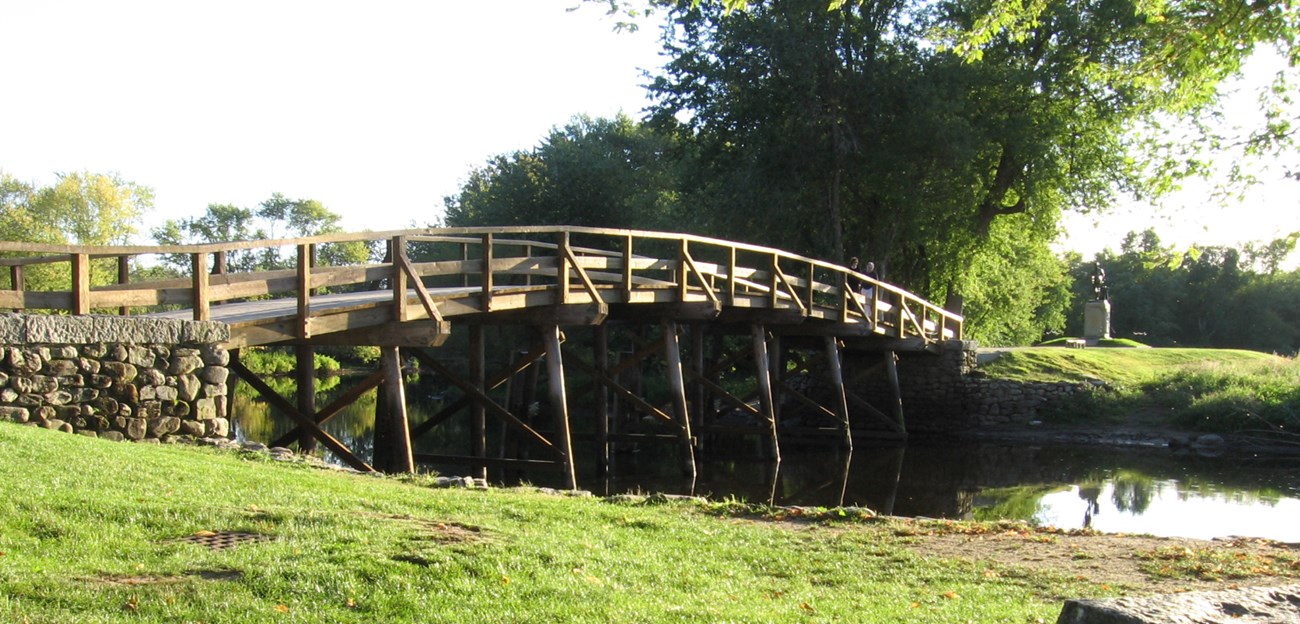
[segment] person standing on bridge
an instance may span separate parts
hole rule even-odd
[[[863,281],[862,285],[861,293],[866,300],[870,301],[874,293],[874,281]],[[876,271],[874,262],[868,261],[863,268],[863,274],[871,280],[879,280],[878,275]]]

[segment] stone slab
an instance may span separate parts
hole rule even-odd
[[[209,321],[187,321],[172,319],[102,315],[71,316],[53,315],[0,314],[0,344],[19,346],[31,344],[86,344],[109,343],[138,344],[216,344],[228,341],[230,337],[230,327],[224,323]]]
[[[1283,623],[1300,624],[1300,584],[1271,587],[1248,587],[1236,589],[1096,600],[1067,600],[1056,624],[1204,624],[1230,622],[1237,624]]]

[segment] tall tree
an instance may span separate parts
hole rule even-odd
[[[170,219],[152,230],[152,235],[159,244],[168,245],[315,236],[341,231],[340,216],[324,207],[319,201],[310,199],[289,199],[277,192],[254,210],[227,204],[210,204],[203,216],[180,219]],[[235,251],[227,256],[228,267],[235,271],[268,270],[291,266],[293,261],[277,246],[261,249]],[[338,265],[359,263],[376,256],[377,250],[360,241],[344,243],[330,243],[319,246],[317,251],[318,261],[325,265]],[[182,271],[188,271],[189,263],[187,256],[166,257],[167,262]]]
[[[59,173],[53,185],[41,188],[18,180],[0,170],[0,238],[12,241],[59,244],[108,245],[128,243],[136,233],[141,217],[154,206],[152,189],[122,179],[118,174],[102,174],[87,172]],[[56,269],[48,265],[36,265],[27,270],[26,285],[29,289],[64,289],[70,286],[70,276],[66,269]],[[111,260],[99,260],[91,264],[91,283],[102,284],[116,279],[116,267]]]
[[[672,228],[679,207],[676,194],[679,172],[678,162],[665,157],[673,143],[623,114],[610,120],[578,116],[564,127],[552,130],[539,146],[531,150],[496,156],[471,173],[459,194],[445,198],[445,223],[450,226],[541,224],[633,228]]]

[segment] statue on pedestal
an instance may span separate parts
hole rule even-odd
[[[1098,261],[1094,265],[1091,275],[1091,282],[1093,290],[1093,298],[1085,304],[1084,327],[1084,337],[1088,344],[1096,344],[1100,339],[1110,339],[1110,304],[1107,286],[1105,282],[1105,272]]]

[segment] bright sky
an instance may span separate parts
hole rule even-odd
[[[574,115],[612,116],[622,111],[636,118],[646,104],[642,71],[658,64],[657,28],[645,28],[635,34],[615,33],[599,4],[567,12],[581,0],[375,0],[363,3],[326,0],[224,0],[220,2],[176,2],[172,0],[0,0],[0,58],[5,59],[5,88],[0,100],[0,168],[24,181],[51,184],[57,171],[113,172],[156,191],[156,213],[148,220],[200,216],[211,202],[253,207],[277,191],[291,198],[317,199],[342,217],[345,230],[390,229],[427,225],[442,215],[442,197],[455,193],[470,170],[496,154],[534,147],[552,127],[565,125]]]
[[[657,27],[617,34],[598,3],[568,13],[581,0],[375,0],[364,4],[331,0],[229,0],[205,3],[164,0],[0,0],[0,58],[6,59],[6,87],[0,99],[0,169],[37,185],[52,184],[55,172],[113,172],[156,191],[156,207],[145,228],[167,218],[200,216],[211,202],[253,207],[277,191],[291,198],[317,199],[342,217],[345,230],[390,229],[429,225],[442,215],[442,197],[455,193],[469,172],[495,154],[534,147],[551,128],[564,125],[573,115],[612,116],[621,111],[637,118],[646,103],[642,71],[660,63]],[[1300,228],[1294,180],[1272,183],[1247,204],[1225,208],[1206,206],[1203,191],[1169,204],[1162,214],[1145,208],[1118,212],[1095,228],[1088,219],[1071,220],[1069,246],[1089,255],[1108,245],[1116,249],[1124,233],[1154,225],[1166,243],[1234,244],[1248,240],[1266,240]]]

